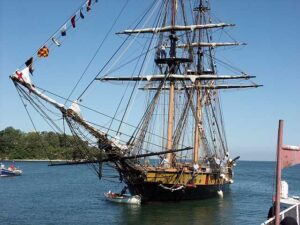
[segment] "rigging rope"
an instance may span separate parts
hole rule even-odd
[[[66,104],[67,100],[69,100],[69,99],[74,92],[77,87],[78,86],[80,81],[81,81],[83,77],[86,73],[91,64],[94,60],[106,40],[120,17],[125,9],[129,1],[130,0],[127,0],[123,6],[117,17],[114,21],[110,28],[106,34],[104,38],[98,47],[96,51],[92,57],[88,64],[85,68],[82,74],[78,80],[74,87],[67,98],[67,99],[64,104]]]
[[[87,86],[79,96],[77,99],[77,100],[80,99],[92,84],[95,80],[109,64],[111,61],[117,54],[122,48],[125,43],[126,43],[130,36],[128,35],[125,39],[117,49],[114,53],[105,64],[92,80],[90,82]],[[142,21],[147,14],[147,11],[142,17],[135,27],[134,26],[134,30]],[[155,2],[156,1],[154,1],[153,6]],[[155,0],[157,1],[159,0]],[[152,6],[151,7],[152,9]]]
[[[139,82],[137,81],[136,81],[133,88],[131,93],[127,104],[126,107],[125,111],[123,115],[118,129],[118,133],[117,134],[119,133],[124,119],[127,113],[129,106],[132,101],[132,97],[135,91],[136,87]],[[138,73],[138,77],[140,76],[143,69],[143,67],[147,58],[148,54],[146,54],[143,59],[141,67]],[[151,46],[155,34],[152,34],[152,36],[150,40],[150,42],[147,49],[147,51],[148,53]],[[162,9],[157,19],[156,26],[157,27],[160,20],[162,13]],[[151,18],[150,16],[149,18]]]
[[[79,6],[75,12],[70,15],[72,16],[69,16],[59,28],[53,33],[52,34],[49,38],[45,41],[44,42],[39,49],[43,46],[47,44],[51,39],[53,37],[58,33],[59,33],[62,27],[68,23],[73,16],[78,14],[78,12],[88,3],[86,2],[88,1],[84,0],[84,3]],[[36,58],[36,56],[37,50],[32,54],[30,55],[34,58]],[[20,65],[19,64],[19,68],[23,68],[25,65],[25,63],[24,63]],[[53,45],[55,44],[52,42],[50,42],[49,48]],[[69,25],[66,30],[67,31],[72,26],[70,25]],[[93,2],[91,2],[91,5],[94,5],[97,1]],[[76,20],[77,21],[79,18],[76,19]]]
[[[20,90],[19,90],[17,85],[14,81],[14,85],[22,102],[23,105],[30,120],[33,127],[36,133],[37,131],[36,127],[32,119],[32,117],[31,117],[29,112],[27,108],[27,105],[25,104],[20,92]]]
[[[108,118],[112,118],[112,116],[108,115],[96,110],[79,103],[78,104],[78,105],[86,109],[91,111]],[[65,100],[66,98],[52,92],[36,86],[36,88],[40,89],[41,91],[46,92],[52,95],[62,99]],[[124,122],[122,123],[130,127],[134,128],[138,130],[141,130],[138,127],[126,122]],[[167,140],[167,139],[152,132],[147,132],[159,138]],[[117,119],[116,119],[115,120],[119,122],[121,121]],[[186,145],[185,147],[187,147]]]

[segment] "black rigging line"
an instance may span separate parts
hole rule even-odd
[[[85,69],[84,70],[81,76],[72,90],[64,104],[66,104],[67,100],[69,100],[69,99],[74,92],[77,87],[79,83],[82,79],[83,77],[86,73],[91,64],[94,60],[104,43],[108,37],[108,36],[111,32],[116,23],[125,9],[129,1],[130,0],[127,0],[119,13],[117,17],[114,21],[109,30],[106,34],[104,38],[98,47],[92,58],[89,62]]]
[[[89,151],[89,149],[85,146],[83,144],[80,140],[82,140],[75,130],[76,129],[80,134],[83,138],[84,134],[78,129],[74,128],[71,122],[72,121],[66,120],[70,128],[73,135],[74,135],[73,138],[76,143],[75,148],[76,148],[82,152],[79,153],[83,153],[90,158]],[[92,162],[91,164],[88,164],[88,167],[100,177],[101,171],[98,172],[98,168],[96,168],[96,164],[95,166]],[[80,154],[82,158],[85,155],[81,154]],[[84,140],[86,140],[86,136],[85,135]]]
[[[24,101],[20,93],[20,90],[17,88],[19,88],[15,82],[14,81],[14,85],[22,102],[23,105],[30,120],[32,125],[34,128],[35,132],[37,132],[37,130],[31,116],[30,115],[29,110],[28,112],[27,106],[24,102]]]
[[[47,123],[52,129],[53,131],[57,131],[52,127],[54,127],[59,131],[61,132],[61,130],[56,124],[39,105],[38,105],[26,91],[21,88],[20,87],[20,91],[21,91],[23,95],[26,99],[40,115]]]
[[[224,64],[222,65],[227,66],[228,69],[234,72],[238,71],[239,72],[244,73],[242,70],[234,66],[230,65],[230,64],[225,62],[221,60],[216,58],[217,57],[211,56],[212,59],[213,57],[213,59],[221,64]],[[203,52],[204,54],[209,56],[210,55],[205,52]]]
[[[49,121],[46,120],[46,116],[45,112],[41,111],[43,110],[39,108],[39,110],[38,111],[38,106],[34,106],[38,104],[33,104],[34,102],[30,96],[19,86],[14,82],[14,84],[18,92],[20,98],[30,119],[35,131],[38,136],[41,136],[39,132],[37,132],[37,130],[33,121],[27,109],[26,105],[23,100],[22,96],[30,103],[32,106],[41,116],[51,128],[54,132],[55,130],[51,124],[48,122],[51,121],[51,118],[47,118]],[[47,149],[44,146],[43,141],[41,144],[43,146],[42,150]],[[47,151],[45,151],[48,158],[49,159],[50,159],[49,154]],[[55,123],[52,124],[56,125]],[[22,95],[21,97],[21,94],[22,92]],[[42,114],[43,112],[44,116]]]
[[[124,119],[126,115],[130,104],[132,100],[132,97],[137,85],[140,82],[136,81],[133,88],[129,98],[128,102],[126,106],[126,108],[121,120],[118,130],[117,134],[117,136],[120,130]],[[146,54],[143,59],[141,67],[139,71],[138,76],[140,76],[146,60],[148,55],[149,54]],[[147,52],[149,52],[150,48],[154,38],[155,34],[153,34],[150,40],[150,42],[147,49]],[[157,18],[156,27],[157,27],[161,17],[163,9],[162,11],[161,9],[161,11]]]
[[[54,131],[58,130],[58,131],[62,133],[65,132],[65,128],[63,132],[53,121],[38,104],[33,100],[31,96],[24,91],[21,87],[17,86],[16,85],[17,90],[22,92],[22,93],[24,97],[35,109],[47,123],[52,129]],[[74,127],[71,123],[70,123],[68,119],[67,120],[68,124],[71,129],[72,127],[71,131],[76,129]],[[106,129],[106,127],[102,126],[99,125],[89,121],[86,122],[90,122],[89,123]],[[89,141],[89,143],[92,143],[92,141],[87,139],[85,135],[81,132],[80,132],[81,134],[84,138],[85,139]],[[160,147],[162,146],[150,142],[148,143],[154,146]],[[75,136],[79,136],[77,134],[72,132]],[[126,136],[131,137],[131,135],[126,135],[125,133]],[[161,138],[160,136],[156,135],[157,136]],[[56,129],[53,128],[55,127]],[[79,131],[78,128],[77,130]],[[155,135],[154,133],[153,135]],[[22,101],[22,98],[21,99]],[[33,121],[32,122],[33,124]]]
[[[220,128],[218,123],[217,118],[215,114],[215,112],[213,108],[212,104],[210,104],[211,110],[212,113],[214,118],[215,122],[218,132],[221,143],[222,144],[223,152],[226,153],[226,149],[227,150],[224,144],[222,135],[221,134]],[[208,94],[208,98],[211,103],[211,101],[210,94],[209,96]]]
[[[91,81],[81,94],[79,96],[77,99],[80,99],[92,84],[95,80],[108,65],[115,56],[122,48],[125,43],[126,43],[130,36],[131,35],[128,35],[119,47],[109,59],[101,69]],[[148,11],[141,17],[141,18],[134,28],[134,29],[142,22],[146,15],[147,15]],[[150,10],[152,8],[154,4],[157,0],[155,1],[152,2],[154,3],[150,6]]]
[[[107,132],[107,133],[109,132],[114,120],[115,120],[115,118],[123,101],[124,98],[130,83],[128,81],[128,83],[121,99],[118,105],[114,115],[109,126],[109,128]],[[140,54],[140,57],[138,59],[132,74],[132,77],[139,63],[140,59],[142,56],[142,54]],[[145,46],[143,46],[142,53],[145,48]],[[149,52],[149,50],[148,48],[146,52]],[[118,135],[118,131],[117,134],[115,135]]]
[[[101,115],[108,118],[112,118],[112,116],[110,116],[101,112],[86,106],[79,103],[78,104],[78,105],[84,108]],[[67,99],[59,95],[44,89],[36,86],[36,88],[37,88],[45,92],[47,92],[52,95],[62,99],[64,100]],[[126,122],[124,122],[122,123],[128,126],[136,129],[137,130],[141,130],[137,127],[139,126],[135,126]],[[151,132],[147,132],[150,134],[160,138],[163,139],[167,140],[167,139],[156,134]],[[121,121],[118,119],[114,119],[119,122]],[[69,101],[71,102],[70,99]]]
[[[90,121],[86,121],[89,123],[95,126],[99,127],[103,129],[107,129],[107,127],[102,126],[98,124],[96,124]],[[163,147],[163,146],[147,141],[145,141],[143,142],[147,143],[152,146]],[[125,133],[123,133],[123,134],[124,136],[132,138],[131,137],[133,136]],[[137,138],[134,139],[140,141],[143,139]],[[141,131],[145,131],[145,129],[140,129]],[[113,137],[113,136],[108,134],[108,136]],[[112,130],[112,131],[117,132],[116,130]],[[126,142],[124,141],[120,141],[124,143]],[[141,148],[143,150],[147,150],[142,148]],[[129,140],[128,142],[130,142]]]
[[[140,58],[142,56],[149,53],[151,51],[155,49],[155,47],[151,49],[150,49],[145,52],[143,52],[139,55],[127,61],[119,66],[112,70],[108,71],[108,73],[111,73],[116,71],[129,64]],[[106,76],[105,74],[104,76]]]
[[[71,16],[70,16],[64,21],[63,25],[67,24],[67,23],[71,18],[72,17],[78,13],[80,9],[82,9],[85,4],[86,4],[86,0],[82,1],[85,2],[79,6],[75,12],[76,13],[72,13]],[[45,41],[44,42],[41,46],[47,45],[46,44],[47,42],[59,32],[62,27],[61,25],[53,34],[52,32],[52,35]],[[22,66],[26,63],[24,63],[20,65],[19,68],[24,67]],[[36,50],[32,55],[30,56],[34,56],[36,54]],[[66,31],[70,29],[69,28],[72,26],[69,26]],[[53,45],[52,41],[49,47]],[[94,2],[91,4],[93,5],[96,3]],[[76,21],[79,19],[78,17]]]
[[[217,125],[217,128],[221,142],[222,146],[225,152],[225,147],[226,149],[228,148],[227,145],[226,136],[224,136],[225,132],[223,121],[221,107],[220,108],[220,103],[219,100],[217,105],[219,110],[221,123],[222,127],[222,130],[223,138],[220,132],[219,126],[214,110],[212,106],[211,110],[213,114],[214,120]],[[216,69],[214,65],[214,59],[215,59],[213,55],[213,48],[209,47],[208,52],[210,53],[206,54],[206,53],[204,54],[208,55],[211,70],[212,70],[215,75],[216,71]],[[209,40],[209,35],[208,31],[205,32],[207,40]],[[204,16],[203,18],[205,23],[207,22],[207,18]],[[210,103],[211,101],[209,94],[207,93]],[[216,139],[214,138],[216,137],[212,136],[213,139]],[[223,142],[224,140],[225,144]],[[215,142],[214,140],[214,142],[213,145]],[[209,125],[210,127],[210,124]]]
[[[209,130],[210,139],[212,140],[212,145],[214,146],[210,146],[210,150],[212,147],[214,154],[218,154],[217,153],[215,146],[215,137],[213,129],[214,129],[211,124],[212,124],[211,120],[212,122],[210,111],[207,106],[206,108],[205,106],[205,110],[207,117],[206,115],[207,119],[207,124],[205,125],[209,128],[205,130]]]

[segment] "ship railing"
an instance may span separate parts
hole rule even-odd
[[[286,217],[290,217],[294,218],[297,222],[297,224],[300,224],[300,203],[298,203],[296,204],[291,206],[280,213],[280,221],[284,219]],[[275,224],[275,216],[262,223],[261,225],[271,225]]]

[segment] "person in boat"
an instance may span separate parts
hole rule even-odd
[[[15,168],[13,164],[11,164],[8,169],[8,170],[13,171],[14,171]]]
[[[1,163],[0,169],[1,167],[1,169],[5,169],[5,165]]]
[[[115,192],[114,194],[110,189],[107,194],[109,195],[107,196],[114,197],[116,196]]]
[[[126,185],[122,190],[121,189],[120,196],[121,196],[125,194],[128,188]]]

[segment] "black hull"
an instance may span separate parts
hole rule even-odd
[[[218,195],[217,191],[221,190],[225,192],[229,190],[229,184],[218,185],[200,185],[193,187],[187,187],[177,190],[171,190],[165,188],[171,188],[171,185],[162,187],[157,183],[151,183],[147,183],[139,184],[134,185],[128,184],[129,189],[132,195],[138,195],[142,196],[143,202],[162,201],[175,201],[192,200],[196,200],[214,197]]]

